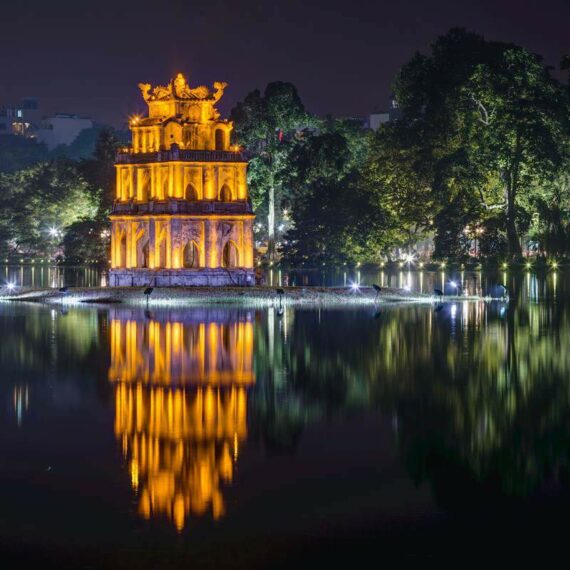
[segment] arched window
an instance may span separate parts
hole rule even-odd
[[[198,198],[198,194],[195,188],[192,184],[188,184],[186,187],[184,196],[186,200],[191,201],[196,201],[200,198]]]
[[[219,197],[220,201],[225,202],[233,201],[232,200],[232,194],[231,190],[227,184],[224,184],[221,189]]]
[[[225,137],[226,139],[225,133],[223,129],[216,129],[215,134],[215,149],[218,150],[225,150],[226,145],[225,144]]]
[[[169,193],[169,181],[168,177],[165,177],[163,181],[162,190],[162,194],[160,198],[161,199],[165,199],[168,197]]]
[[[227,268],[233,268],[238,266],[238,251],[236,245],[232,241],[228,241],[225,245],[222,252],[222,267]]]
[[[183,250],[183,268],[196,268],[200,267],[200,253],[198,247],[194,241],[189,241],[186,245]]]

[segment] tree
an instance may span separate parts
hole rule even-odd
[[[540,56],[532,54],[521,48],[504,44],[494,44],[494,61],[478,64],[463,91],[472,101],[478,119],[472,134],[473,144],[481,145],[490,168],[499,175],[504,193],[504,206],[509,255],[513,257],[520,257],[522,253],[517,223],[518,209],[528,201],[534,184],[552,180],[564,164],[569,129],[567,104],[562,87],[552,76],[549,68],[543,65]]]
[[[77,170],[75,163],[65,159],[60,159],[49,162],[41,163],[12,174],[0,176],[0,234],[5,252],[32,255],[53,255],[65,230],[79,219],[94,217],[97,210],[97,204],[87,184]]]
[[[385,188],[387,206],[408,230],[426,230],[434,222],[436,239],[454,234],[458,239],[465,224],[476,222],[479,226],[488,217],[498,219],[497,213],[503,212],[510,257],[521,255],[520,233],[529,223],[530,200],[533,189],[555,177],[562,167],[567,150],[568,124],[568,94],[536,55],[514,45],[487,41],[478,35],[455,29],[435,41],[429,56],[417,54],[400,70],[394,85],[395,95],[402,112],[402,118],[380,130],[373,150],[371,177]],[[449,228],[453,219],[457,227]]]
[[[381,203],[380,196],[361,174],[359,167],[368,147],[368,134],[361,129],[357,131],[350,129],[344,122],[334,122],[325,127],[325,132],[300,140],[291,152],[288,185],[293,189],[292,228],[286,236],[285,258],[292,264],[320,265],[324,263],[335,263],[377,260],[380,249],[386,247],[388,232],[387,217]]]
[[[29,139],[22,136],[12,135],[2,135],[0,138],[0,172],[13,172],[27,168],[39,162],[49,160],[49,152],[46,145],[38,143],[34,140]]]
[[[91,190],[93,196],[97,197],[99,204],[97,215],[98,219],[107,219],[109,213],[115,197],[115,168],[114,166],[119,143],[112,129],[104,128],[99,132],[92,159],[84,159],[80,164],[80,169]]]
[[[103,262],[108,258],[110,243],[110,234],[108,230],[108,223],[100,220],[82,219],[75,222],[68,227],[62,242],[66,260],[78,263],[82,263],[88,260],[95,260],[99,262]]]
[[[263,96],[258,89],[252,92],[232,110],[231,117],[234,122],[236,140],[252,155],[249,166],[248,179],[254,204],[258,212],[263,207],[267,212],[268,258],[273,259],[275,255],[275,235],[277,211],[284,194],[281,179],[283,172],[287,170],[289,153],[292,146],[289,141],[300,131],[312,125],[314,120],[306,112],[296,89],[291,83],[275,82],[267,85]]]

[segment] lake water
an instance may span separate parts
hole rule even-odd
[[[148,311],[120,307],[63,309],[21,304],[0,304],[0,543],[4,559],[76,567],[150,568],[235,566],[286,567],[335,561],[356,563],[395,556],[460,553],[464,560],[498,548],[510,556],[565,544],[570,498],[570,280],[558,274],[513,277],[510,303],[479,302],[355,309],[287,309],[281,317],[275,310],[247,310],[223,307]]]

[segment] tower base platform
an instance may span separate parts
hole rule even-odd
[[[255,286],[255,275],[253,269],[234,268],[230,269],[216,268],[204,268],[202,269],[159,269],[155,270],[147,269],[113,269],[109,271],[109,287],[116,287],[133,286],[144,287],[148,286],[159,287],[190,286]]]

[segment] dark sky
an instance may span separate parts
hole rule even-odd
[[[230,83],[220,109],[224,112],[255,87],[262,88],[271,80],[293,81],[308,109],[320,114],[365,115],[373,109],[387,107],[391,80],[400,66],[417,50],[425,50],[437,36],[458,25],[483,34],[486,38],[515,42],[543,55],[548,63],[557,66],[563,53],[570,53],[570,0],[396,0],[386,1],[339,0],[97,0],[2,0],[0,7],[0,104],[18,101],[23,95],[39,96],[44,112],[72,112],[89,115],[97,121],[120,125],[130,113],[145,110],[137,88],[137,82],[164,83],[179,70],[189,76],[190,84],[211,84],[215,79]]]

